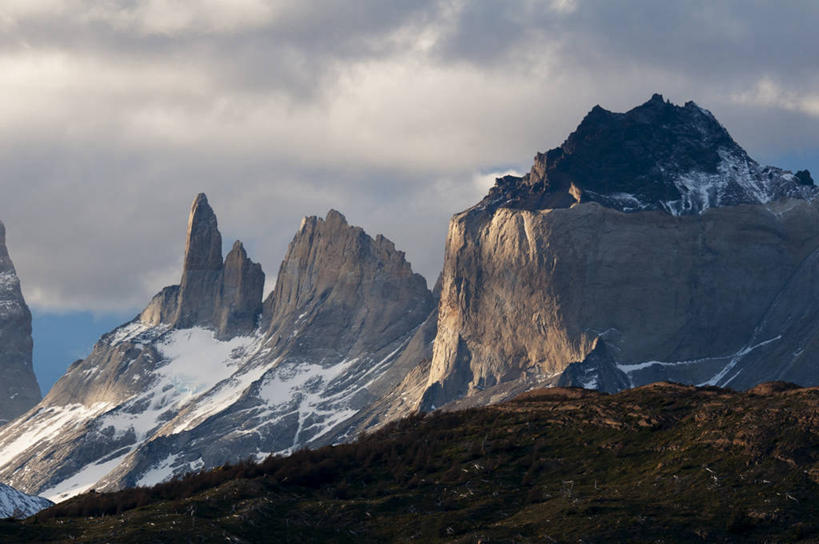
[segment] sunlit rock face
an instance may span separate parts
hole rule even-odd
[[[348,440],[362,431],[408,413],[420,397],[427,376],[413,370],[430,359],[435,327],[435,301],[423,278],[413,273],[402,252],[383,236],[371,237],[333,210],[325,218],[305,217],[282,263],[275,290],[262,305],[263,273],[238,241],[224,259],[215,215],[203,194],[191,206],[181,284],[163,289],[138,317],[102,337],[86,359],[74,363],[39,405],[0,430],[0,479],[26,491],[59,501],[91,488],[102,490],[157,483],[175,475],[232,462]],[[405,384],[408,373],[413,373],[414,402],[405,395],[406,411],[383,399]]]
[[[6,246],[5,226],[0,221],[0,426],[29,409],[41,399],[41,393],[33,372],[32,359],[33,343],[31,333],[31,314],[22,294],[18,277]]]
[[[558,383],[570,363],[577,363],[562,381],[609,390],[661,380],[744,388],[775,379],[810,385],[819,383],[815,273],[819,244],[819,215],[810,176],[757,166],[708,112],[691,103],[679,108],[657,97],[623,115],[595,108],[561,147],[537,156],[531,172],[522,178],[503,177],[480,204],[452,218],[447,241],[437,335],[423,406],[427,410],[467,397],[489,398],[492,390],[515,392],[540,384]],[[598,341],[604,343],[612,363],[601,366],[598,356],[586,361]]]

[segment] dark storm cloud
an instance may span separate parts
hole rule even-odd
[[[616,110],[628,109],[658,91],[678,102],[693,99],[712,110],[750,152],[764,159],[819,156],[818,7],[811,3],[720,2],[450,1],[280,3],[264,0],[120,0],[101,3],[82,0],[6,0],[0,8],[0,187],[0,211],[28,300],[40,309],[138,310],[159,287],[178,279],[187,209],[196,192],[208,192],[227,243],[239,237],[272,278],[301,216],[336,208],[370,232],[388,235],[432,284],[440,267],[448,216],[480,199],[495,172],[527,170],[533,153],[559,144],[594,103]]]

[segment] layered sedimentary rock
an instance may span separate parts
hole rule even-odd
[[[20,289],[20,282],[6,247],[5,227],[0,221],[0,425],[28,410],[40,400],[41,394],[33,371],[32,360],[33,342],[31,332],[31,314]]]
[[[383,236],[371,237],[333,210],[324,218],[306,217],[291,243],[273,293],[261,304],[262,269],[248,259],[242,244],[236,243],[223,261],[218,250],[221,244],[215,216],[203,194],[195,200],[190,216],[182,281],[158,294],[141,316],[103,336],[86,359],[75,362],[39,405],[0,431],[0,480],[59,501],[89,488],[106,489],[154,483],[192,470],[345,440],[404,412],[390,412],[391,403],[378,402],[399,386],[411,370],[430,358],[435,326],[433,296],[422,277],[413,273],[402,252]],[[427,377],[417,372],[416,399]]]
[[[608,380],[595,371],[599,359],[585,361],[598,341],[603,343],[630,386],[664,379],[740,387],[780,378],[808,385],[819,384],[819,353],[814,346],[819,324],[815,314],[814,274],[819,238],[816,188],[779,169],[758,167],[709,114],[692,103],[680,108],[656,98],[624,115],[595,108],[561,147],[538,156],[531,173],[522,178],[503,177],[482,203],[453,217],[448,233],[438,327],[430,373],[422,407],[428,410],[465,397],[486,396],[485,391],[501,387],[511,391],[557,381],[571,363],[578,363],[563,379],[581,386],[580,380],[606,391],[623,388],[622,374],[606,372]]]

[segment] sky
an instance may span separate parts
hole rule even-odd
[[[744,148],[761,163],[819,172],[819,4],[815,2],[703,1],[508,0],[471,2],[457,0],[284,2],[268,0],[2,0],[0,8],[0,217],[6,226],[9,249],[34,315],[35,369],[44,389],[105,330],[137,313],[161,287],[179,281],[188,209],[197,192],[206,192],[217,215],[226,247],[241,238],[253,259],[261,263],[271,287],[288,243],[304,215],[324,215],[332,207],[373,235],[381,233],[394,241],[431,286],[441,268],[448,217],[478,201],[499,174],[528,171],[535,153],[558,146],[595,104],[620,112],[646,101],[656,91],[678,104],[691,100],[712,111]]]

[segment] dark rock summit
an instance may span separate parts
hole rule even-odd
[[[499,207],[533,210],[564,208],[576,203],[593,201],[621,211],[662,210],[674,215],[697,214],[709,208],[728,205],[764,203],[780,197],[807,198],[817,195],[810,173],[804,170],[795,174],[772,167],[762,167],[749,157],[710,112],[689,101],[682,108],[664,100],[661,95],[655,93],[649,101],[625,113],[617,113],[595,106],[561,146],[536,155],[532,170],[523,177],[507,176],[499,179],[479,206],[492,209]]]
[[[222,262],[222,241],[216,217],[204,193],[200,193],[193,202],[188,222],[182,277],[179,285],[167,287],[157,294],[140,316],[141,321],[154,325],[165,323],[180,329],[201,326],[214,329],[220,338],[228,338],[253,331],[262,308],[262,295],[264,276],[260,265],[249,259],[241,242],[237,241]]]
[[[36,404],[42,396],[33,371],[32,360],[33,343],[31,333],[31,314],[25,302],[20,287],[20,282],[6,247],[5,227],[0,221],[0,425],[21,414]]]

